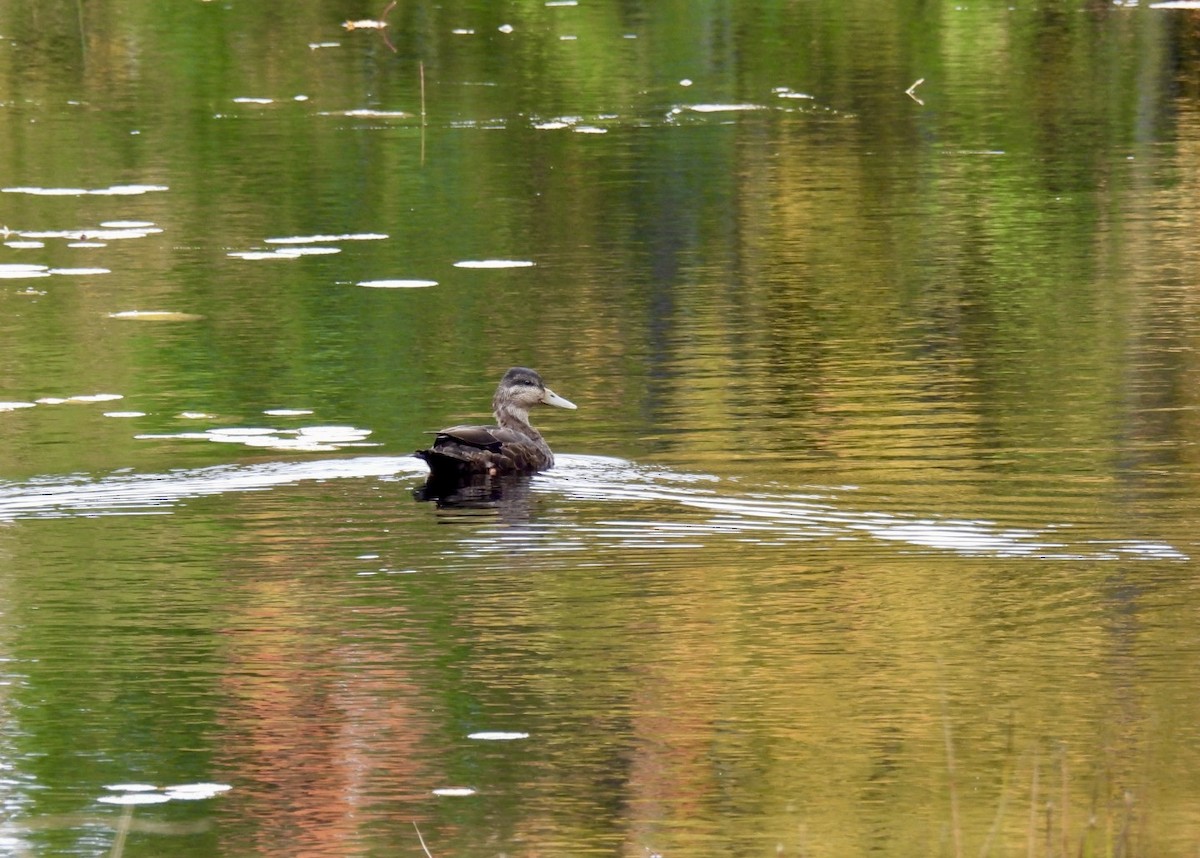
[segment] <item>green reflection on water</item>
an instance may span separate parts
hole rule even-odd
[[[389,854],[417,847],[409,822],[419,820],[435,854],[614,853],[999,854],[1047,843],[1046,853],[1174,855],[1194,852],[1194,608],[1187,565],[1103,548],[1154,539],[1195,554],[1197,59],[1194,14],[1102,4],[631,3],[400,3],[383,31],[344,30],[343,20],[384,12],[329,4],[16,2],[0,7],[0,171],[4,188],[167,187],[135,196],[0,193],[5,239],[136,219],[163,231],[87,249],[58,236],[40,248],[0,246],[0,264],[107,268],[113,273],[0,281],[2,401],[117,393],[124,399],[0,411],[0,474],[31,496],[66,481],[277,461],[306,455],[162,436],[231,426],[362,426],[387,456],[408,452],[441,425],[484,418],[494,381],[509,364],[533,364],[581,411],[540,423],[557,451],[622,457],[675,474],[721,476],[689,490],[769,510],[761,532],[673,496],[584,492],[581,470],[533,496],[528,521],[450,518],[408,497],[414,477],[312,480],[186,500],[159,515],[14,522],[1,530],[2,755],[14,843],[32,854],[97,854],[113,841],[97,798],[111,783],[228,781],[234,789],[210,801],[138,809],[125,854]],[[946,549],[861,535],[892,516],[908,526],[964,520],[992,535],[1011,528],[1079,550],[1076,561]],[[267,238],[367,233],[386,239],[314,241],[337,254],[264,261],[230,255],[270,248]],[[813,492],[846,520],[825,536],[778,504]],[[529,731],[531,740],[482,745],[464,738],[476,730]],[[363,279],[436,279],[426,289],[364,290]],[[456,269],[466,259],[529,259],[521,270]],[[194,314],[172,323],[112,318],[130,309]],[[433,798],[445,786],[475,786],[472,798]]]

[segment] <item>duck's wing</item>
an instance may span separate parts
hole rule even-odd
[[[461,425],[443,429],[437,432],[433,447],[436,449],[447,444],[454,444],[477,448],[481,450],[499,451],[504,444],[528,444],[529,440],[524,434],[497,426]]]

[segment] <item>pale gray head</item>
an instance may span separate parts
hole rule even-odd
[[[539,403],[569,409],[577,409],[574,404],[546,387],[540,375],[534,370],[523,367],[513,367],[505,373],[496,391],[493,402],[493,409],[498,415],[503,411],[514,412],[527,419],[528,410]]]

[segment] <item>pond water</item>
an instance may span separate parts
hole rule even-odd
[[[7,854],[80,856],[917,855],[1194,855],[1200,846],[1200,242],[1200,14],[1191,3],[553,2],[293,3],[11,0],[0,7],[0,843]],[[425,466],[409,454],[445,424],[485,420],[495,382],[510,365],[531,365],[580,409],[536,414],[559,465],[472,505],[419,501]]]

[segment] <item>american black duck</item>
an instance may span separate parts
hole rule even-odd
[[[493,413],[498,425],[461,425],[439,430],[431,448],[417,451],[415,455],[429,463],[431,483],[450,483],[467,481],[481,477],[536,473],[553,467],[555,457],[543,437],[529,422],[529,409],[540,403],[573,410],[577,406],[546,387],[540,375],[534,370],[522,367],[508,369],[501,380],[493,398]]]

